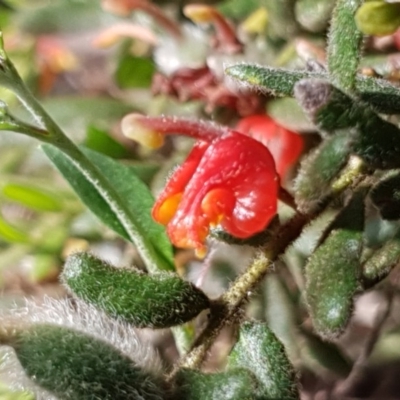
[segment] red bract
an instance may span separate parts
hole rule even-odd
[[[276,213],[279,182],[272,156],[268,149],[258,141],[232,130],[218,128],[213,125],[171,118],[152,118],[135,115],[124,118],[123,130],[126,135],[140,140],[139,136],[146,132],[147,136],[179,132],[199,139],[194,146],[186,161],[174,172],[154,205],[152,213],[155,220],[167,226],[167,231],[172,243],[179,247],[194,248],[201,254],[205,251],[204,243],[210,228],[220,224],[226,232],[240,238],[247,238],[263,230],[269,223]],[[146,142],[152,142],[147,138]]]
[[[253,138],[264,144],[270,151],[275,161],[277,171],[280,177],[284,178],[290,168],[296,163],[302,152],[304,146],[303,139],[300,135],[285,128],[276,123],[273,119],[265,115],[254,115],[241,119],[237,125],[236,130]]]

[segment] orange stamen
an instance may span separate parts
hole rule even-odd
[[[175,214],[182,198],[183,193],[181,192],[173,195],[167,198],[155,212],[153,212],[153,218],[161,224],[166,225],[168,224]]]

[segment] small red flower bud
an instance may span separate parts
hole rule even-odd
[[[302,152],[304,145],[302,136],[281,126],[268,116],[264,115],[253,115],[240,120],[235,129],[239,132],[248,135],[264,144],[270,151],[275,161],[277,171],[280,177],[284,178],[290,168],[296,163]]]
[[[264,229],[276,214],[279,185],[279,180],[271,153],[264,145],[250,137],[231,130],[218,128],[214,125],[173,118],[152,118],[135,115],[125,117],[123,127],[131,137],[136,125],[141,128],[137,130],[141,135],[147,130],[151,137],[156,131],[163,134],[180,132],[198,139],[185,162],[174,172],[154,205],[152,213],[154,219],[167,226],[167,231],[172,243],[179,247],[194,248],[201,253],[205,250],[204,242],[211,227],[219,225],[227,232],[239,238],[247,238]],[[132,125],[128,129],[126,121]]]

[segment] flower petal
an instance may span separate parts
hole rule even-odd
[[[276,173],[273,159],[268,149],[260,143],[234,131],[222,138],[214,141],[206,150],[195,172],[185,188],[183,196],[176,213],[168,225],[168,232],[173,243],[181,247],[197,247],[202,246],[210,228],[219,212],[223,213],[219,218],[221,224],[227,232],[238,237],[246,238],[260,231],[266,227],[276,213],[279,178]],[[208,196],[215,197],[219,203],[213,209],[207,200]]]
[[[257,140],[265,145],[269,149],[273,156],[275,161],[278,174],[283,178],[289,170],[298,159],[304,147],[303,139],[300,135],[285,128],[276,123],[275,121],[266,115],[252,115],[252,116],[244,118],[237,124],[236,128],[239,132],[247,135]]]
[[[184,163],[178,167],[168,181],[164,189],[156,200],[152,210],[152,217],[158,222],[165,225],[171,220],[177,209],[182,195],[188,183],[195,172],[209,144],[205,142],[199,141],[194,146]]]

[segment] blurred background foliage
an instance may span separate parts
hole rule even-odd
[[[215,45],[214,31],[208,26],[196,26],[183,16],[184,1],[154,1],[173,22],[173,28],[163,27],[160,21],[142,10],[123,16],[112,14],[98,0],[5,0],[0,2],[0,22],[8,53],[33,92],[57,122],[74,141],[130,165],[137,175],[157,194],[174,165],[182,160],[190,148],[191,141],[182,138],[171,140],[158,152],[148,152],[121,136],[119,121],[126,113],[134,111],[152,115],[167,114],[209,119],[232,126],[243,116],[266,112],[282,125],[304,135],[308,150],[321,140],[294,99],[268,97],[242,88],[239,92],[223,75],[223,65],[243,61],[293,69],[306,67],[309,58],[322,65],[325,60],[325,40],[334,0],[244,0],[208,1],[232,21],[243,46],[240,52],[230,51]],[[331,209],[313,222],[288,250],[248,306],[248,314],[267,322],[285,346],[292,362],[300,372],[304,399],[325,399],[332,392],[369,398],[399,398],[400,388],[397,376],[400,372],[400,320],[399,271],[396,264],[389,276],[357,299],[353,318],[345,334],[335,342],[322,341],[314,332],[305,308],[303,295],[305,262],[314,249],[321,233],[336,212]],[[117,265],[141,264],[136,251],[104,226],[84,207],[68,185],[53,168],[33,140],[7,132],[0,135],[0,307],[6,307],[23,296],[65,296],[64,290],[58,283],[58,276],[66,256],[77,250],[88,250]],[[254,250],[245,246],[231,246],[212,242],[209,256],[203,261],[196,260],[190,251],[175,251],[177,271],[200,285],[211,298],[220,295],[252,256]],[[397,48],[397,36],[368,37],[361,73],[386,78],[398,86],[400,78],[400,55]],[[384,221],[371,205],[364,238],[370,248],[377,248],[390,237],[398,238],[399,221]],[[231,346],[232,332],[226,328],[206,369],[219,368]],[[167,333],[155,334],[153,340],[160,349],[167,363],[172,364],[178,356]],[[13,114],[23,119],[28,117],[11,93],[0,88],[0,97],[7,102]],[[31,394],[6,391],[5,381],[0,387],[0,400],[31,399]],[[279,212],[284,219],[292,212],[282,204]],[[290,191],[294,172],[284,183]],[[184,36],[177,41],[175,29]],[[392,116],[391,121],[397,124],[397,117]]]

